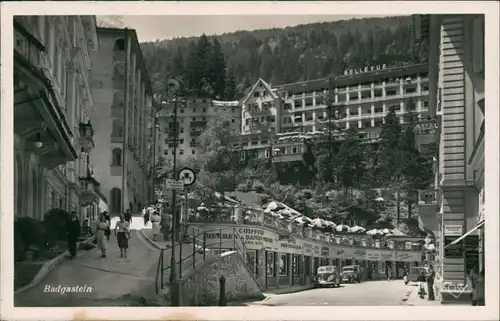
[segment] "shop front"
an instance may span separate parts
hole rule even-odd
[[[264,227],[253,227],[232,224],[222,225],[203,224],[198,226],[206,231],[206,244],[208,248],[224,251],[233,249],[235,235],[241,238],[246,247],[248,264],[252,271],[266,288],[281,288],[291,286],[312,284],[312,279],[319,267],[327,265],[336,265],[340,271],[344,266],[353,265],[361,265],[364,271],[363,280],[385,278],[385,274],[387,262],[396,267],[396,262],[420,262],[420,251],[410,251],[374,248],[364,248],[342,244],[334,244],[323,241],[298,237],[292,238],[282,238],[278,233]]]

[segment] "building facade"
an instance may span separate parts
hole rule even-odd
[[[210,118],[215,117],[224,113],[230,118],[233,133],[239,134],[241,126],[241,111],[239,101],[219,101],[206,98],[187,98],[177,104],[177,112],[178,134],[177,139],[173,139],[174,123],[174,103],[164,103],[158,113],[158,123],[162,138],[158,145],[161,150],[162,156],[167,159],[172,159],[174,155],[174,145],[177,140],[176,159],[178,163],[185,164],[189,159],[197,157],[199,150],[199,138],[206,127]]]
[[[93,170],[94,129],[90,120],[90,114],[94,104],[92,92],[89,83],[89,74],[92,67],[91,58],[98,49],[99,44],[94,16],[15,16],[14,21],[14,138],[15,159],[14,178],[15,215],[19,217],[27,216],[42,220],[46,212],[53,208],[60,208],[69,211],[76,211],[81,217],[86,214],[95,216],[106,204],[106,197],[101,193],[99,183]]]
[[[484,40],[484,15],[417,15],[414,20],[417,38],[429,42],[430,105],[431,113],[437,115],[440,133],[438,154],[436,161],[436,205],[434,213],[437,217],[439,235],[436,263],[444,282],[467,285],[469,272],[473,269],[479,273],[484,267],[484,157],[484,119],[485,115],[484,98],[485,73]],[[457,300],[456,293],[451,293],[448,287],[441,290],[442,301]],[[463,299],[466,295],[459,295],[458,299]]]
[[[96,163],[95,174],[102,179],[102,192],[108,197],[110,213],[117,214],[129,209],[136,211],[141,210],[146,203],[153,202],[154,198],[155,132],[155,120],[156,114],[152,102],[152,91],[142,54],[135,30],[107,28],[97,28],[101,49],[91,58],[94,68],[91,74],[95,106],[91,116],[96,134],[95,159]]]

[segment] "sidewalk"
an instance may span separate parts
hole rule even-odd
[[[128,259],[119,259],[120,253],[115,236],[111,236],[108,246],[107,258],[100,258],[100,252],[97,248],[90,250],[80,257],[64,262],[54,270],[37,286],[13,297],[15,306],[52,306],[56,307],[67,306],[103,306],[124,305],[120,298],[127,294],[139,294],[145,296],[154,294],[154,283],[158,258],[158,252],[147,245],[139,236],[137,232],[133,230],[129,244]],[[65,287],[67,292],[63,294],[61,290],[53,292],[59,287]]]
[[[304,291],[306,291],[314,288],[312,284],[310,285],[299,285],[288,287],[279,288],[269,289],[264,290],[264,295],[269,296],[283,294],[294,293]]]
[[[407,291],[402,299],[402,303],[403,305],[412,306],[441,306],[441,302],[438,297],[436,299],[432,301],[428,300],[428,296],[426,295],[423,299],[419,297],[418,291],[419,293],[419,287],[417,283],[410,283],[406,286],[408,287]]]

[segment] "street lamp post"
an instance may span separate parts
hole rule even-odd
[[[172,190],[172,224],[171,247],[172,251],[171,255],[170,270],[171,270],[170,277],[170,289],[172,305],[175,306],[179,306],[179,287],[176,268],[176,252],[175,245],[176,247],[177,229],[178,219],[176,211],[176,190]],[[173,118],[173,131],[171,132],[173,136],[171,140],[173,143],[173,162],[172,179],[177,181],[177,173],[176,164],[177,158],[176,154],[177,152],[178,134],[177,111],[179,83],[174,79],[170,79],[168,82],[168,87],[170,95],[173,99],[174,103]]]

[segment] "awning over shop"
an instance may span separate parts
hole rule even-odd
[[[479,228],[484,225],[485,221],[483,220],[482,220],[473,228],[466,233],[461,236],[449,244],[445,247],[443,248],[445,249],[450,246],[456,244],[461,241],[469,235],[475,231]]]

